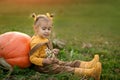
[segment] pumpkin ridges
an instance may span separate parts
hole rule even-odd
[[[29,58],[24,56],[24,57],[19,57],[19,58],[11,58],[11,59],[6,59],[6,60],[8,63],[11,64],[12,66],[19,66],[20,68],[25,68],[30,66]],[[28,61],[25,61],[28,60]],[[27,65],[26,64],[27,64]],[[25,65],[26,65],[26,66]]]
[[[23,45],[23,44],[20,43],[18,46],[21,46],[20,48],[15,46],[15,45],[17,45],[18,42],[15,42],[14,45],[12,46],[12,48],[10,48],[9,44],[7,48],[4,49],[9,51],[6,51],[6,54],[3,57],[5,57],[5,58],[12,58],[13,57],[13,58],[16,57],[18,55],[19,58],[20,56],[26,56],[26,54],[28,54],[29,53],[30,47],[26,47],[26,46],[29,46],[27,43]],[[21,52],[21,55],[19,55],[19,52]],[[24,53],[23,50],[24,50]],[[11,45],[11,44],[10,45]],[[10,49],[9,48],[10,48]],[[22,50],[22,51],[21,51]],[[3,52],[4,52],[4,51]]]
[[[1,35],[0,36],[0,57],[4,57],[7,62],[13,66],[17,65],[22,68],[30,66],[29,56],[28,54],[30,50],[30,41],[31,37],[26,34],[18,32],[9,32],[5,33]]]
[[[14,57],[14,56],[17,56],[17,53],[21,52],[21,50],[23,51],[24,50],[25,52],[23,52],[21,53],[21,56],[24,55],[26,56],[25,53],[30,51],[29,50],[30,48],[25,46],[30,46],[28,45],[29,43],[25,38],[23,41],[20,40],[20,37],[17,39],[20,40],[21,42],[17,41],[17,40],[14,40],[16,36],[12,38],[12,40],[9,41],[10,42],[5,44],[5,46],[8,46],[3,48],[3,50],[0,50],[7,53],[2,53],[3,55],[2,55],[4,58],[12,58],[12,55]],[[21,46],[21,49],[19,49],[19,47],[16,47],[16,44],[17,46]],[[19,45],[17,45],[18,43],[19,42]],[[24,44],[23,44],[23,41],[24,41]],[[14,43],[14,45],[12,45]],[[10,45],[12,45],[12,47]],[[19,55],[18,58],[20,55],[18,54]],[[8,44],[6,45],[6,44]],[[29,48],[27,49],[27,48]],[[12,53],[10,54],[10,53]],[[26,51],[25,50],[26,50]]]

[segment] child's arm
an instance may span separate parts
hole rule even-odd
[[[34,64],[39,66],[43,66],[42,61],[43,63],[44,58],[40,58],[33,54],[33,55],[30,56],[30,62]]]

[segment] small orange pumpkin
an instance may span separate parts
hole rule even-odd
[[[28,52],[29,54],[30,48],[30,43],[31,37],[24,33],[18,32],[7,32],[5,33],[0,35],[0,57],[4,58],[7,63],[14,67],[15,66],[19,66],[21,68],[25,68],[30,66],[29,56]]]

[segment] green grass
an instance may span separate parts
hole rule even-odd
[[[91,60],[96,53],[100,55],[100,60],[102,63],[102,67],[103,67],[102,71],[101,80],[119,80],[120,78],[120,58],[119,60],[120,52],[120,23],[120,7],[119,5],[120,1],[118,0],[90,0],[92,1],[87,0],[83,1],[84,0],[75,0],[74,2],[67,4],[61,5],[63,4],[53,5],[25,5],[7,4],[1,4],[0,7],[0,34],[10,31],[18,31],[23,32],[31,36],[34,34],[32,27],[33,23],[33,19],[29,15],[34,12],[39,13],[43,13],[50,12],[55,14],[54,23],[54,28],[57,38],[62,39],[64,39],[67,43],[65,49],[61,50],[60,53],[59,57],[61,60],[65,60],[69,61],[78,59],[83,60],[87,60],[85,61]],[[29,68],[22,70],[16,67],[15,67],[14,71],[12,74],[11,78],[14,80],[44,80],[53,78],[56,80],[79,80],[79,78],[73,75],[69,74],[61,74],[49,75],[35,72],[32,68]],[[1,68],[0,69],[0,79],[4,79],[7,73],[6,71]],[[92,45],[92,47],[88,48],[81,48],[83,47],[83,43]]]

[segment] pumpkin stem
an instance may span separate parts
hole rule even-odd
[[[6,77],[8,78],[11,74],[13,71],[13,69],[11,65],[6,62],[4,58],[0,58],[0,63],[5,69],[9,70],[9,72]]]

